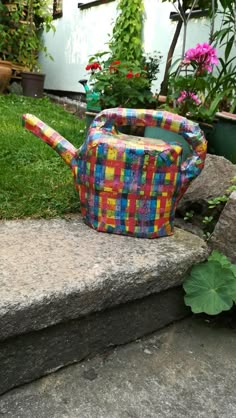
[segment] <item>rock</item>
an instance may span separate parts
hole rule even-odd
[[[81,317],[130,301],[142,298],[182,284],[186,273],[193,265],[206,259],[208,255],[208,249],[203,240],[194,235],[176,228],[173,236],[150,240],[100,233],[91,229],[82,222],[81,217],[77,220],[69,221],[58,219],[47,221],[8,221],[0,223],[0,257],[1,263],[0,286],[1,290],[0,309],[0,340],[24,333],[38,330],[72,319]]]
[[[9,92],[13,94],[20,95],[24,94],[23,93],[23,90],[21,84],[17,82],[13,82],[13,84],[12,82],[8,88]]]
[[[212,249],[216,249],[220,251],[225,255],[230,258],[231,262],[236,263],[236,191],[230,194],[230,197],[222,212],[217,224],[211,237],[209,244],[211,245]]]
[[[175,226],[186,231],[187,231],[204,239],[204,231],[199,226],[195,225],[190,222],[183,220],[185,219],[179,218],[175,218]]]
[[[183,216],[185,215],[186,211],[193,210],[198,213],[204,213],[208,207],[208,201],[209,199],[221,196],[225,194],[227,189],[231,185],[231,180],[236,174],[236,166],[224,157],[208,154],[205,162],[205,166],[200,175],[192,183],[180,201],[177,208],[178,213]]]

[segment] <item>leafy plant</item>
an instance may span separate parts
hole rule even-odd
[[[143,55],[143,51],[142,34],[143,29],[144,7],[143,0],[120,0],[117,7],[118,11],[120,12],[116,20],[113,30],[111,39],[109,45],[112,55],[114,61],[118,59],[127,62],[132,62],[136,65],[140,65],[142,60]]]
[[[164,76],[163,80],[161,84],[161,88],[160,95],[167,95],[168,91],[169,83],[169,78],[170,70],[172,65],[172,61],[175,49],[181,32],[182,26],[184,26],[183,40],[182,45],[182,59],[184,57],[188,23],[196,6],[203,9],[208,11],[209,15],[213,14],[212,13],[212,0],[178,0],[178,2],[175,0],[162,0],[162,2],[168,2],[173,4],[174,11],[177,13],[178,17],[176,28],[168,51],[165,68]]]
[[[204,224],[208,224],[212,222],[214,220],[213,216],[205,216],[202,221]]]
[[[215,92],[216,97],[212,96],[212,92],[214,85],[216,82],[216,77],[212,74],[213,68],[218,62],[216,51],[217,50],[207,43],[197,44],[195,48],[191,48],[186,51],[184,58],[180,63],[176,71],[173,72],[170,76],[170,93],[167,101],[173,101],[179,114],[197,120],[210,121],[214,118],[215,114],[219,107],[220,102],[224,96],[224,92]]]
[[[235,97],[236,91],[236,58],[234,54],[232,57],[232,49],[236,44],[236,23],[235,0],[220,0],[222,8],[217,10],[217,15],[221,21],[220,24],[220,29],[214,32],[213,37],[213,43],[223,51],[223,58],[219,59],[220,63],[217,69],[216,80],[215,85],[211,91],[211,95],[215,96],[216,92],[224,94],[220,104],[220,110],[228,111],[235,114],[236,108],[236,101]]]
[[[142,60],[142,67],[146,72],[146,76],[150,83],[150,87],[152,83],[152,82],[156,80],[157,80],[159,71],[160,62],[162,58],[162,56],[159,52],[155,51],[154,52],[153,54],[149,53],[143,55]]]
[[[135,63],[117,60],[113,61],[109,53],[98,53],[93,56],[86,68],[90,73],[90,84],[94,92],[99,93],[100,102],[102,108],[106,108],[119,106],[124,107],[148,107],[153,102],[153,98],[150,87],[150,80],[147,76],[146,70]],[[108,54],[108,58],[104,57]]]
[[[0,17],[0,29],[1,33],[0,42],[0,56],[1,58],[15,62],[31,70],[39,70],[38,59],[38,55],[40,51],[52,59],[52,56],[49,54],[41,36],[43,28],[47,31],[51,30],[56,31],[52,21],[53,17],[50,11],[50,0],[26,0],[17,2],[14,9],[8,9],[10,6],[0,3],[0,15],[4,17]]]
[[[213,42],[220,45],[224,48],[224,58],[226,62],[229,58],[236,39],[235,20],[235,0],[222,0],[220,1],[222,8],[217,10],[217,14],[221,19],[220,29],[214,32],[213,37]]]
[[[194,212],[192,209],[191,211],[187,211],[185,214],[184,219],[186,221],[188,221],[193,218],[194,214]]]
[[[192,312],[197,313],[205,313],[209,315],[216,315],[222,312],[231,309],[236,300],[236,265],[232,264],[229,259],[218,251],[213,251],[211,255],[208,257],[208,261],[194,266],[183,285],[186,294],[184,298],[186,305],[191,307]]]
[[[17,54],[17,47],[18,49],[17,40],[18,40],[17,36],[20,23],[21,17],[23,13],[23,4],[15,5],[13,8],[11,4],[5,4],[4,2],[0,2],[0,31],[1,35],[0,38],[0,58],[3,60],[15,61]]]
[[[229,197],[225,195],[221,196],[218,196],[212,199],[209,199],[208,202],[208,207],[209,209],[213,209],[222,203],[226,203],[228,201]]]
[[[216,73],[207,80],[208,86],[207,93],[208,97],[205,100],[206,106],[199,106],[195,111],[196,120],[203,120],[210,121],[217,110],[225,110],[234,113],[236,108],[235,89],[236,91],[236,72],[235,57],[230,58],[230,54],[235,43],[235,38],[236,34],[235,27],[235,0],[179,0],[178,2],[174,0],[162,0],[162,2],[167,2],[172,3],[175,10],[178,16],[176,28],[167,56],[164,78],[161,84],[160,95],[168,95],[169,86],[169,79],[171,71],[173,55],[178,41],[182,26],[184,26],[182,46],[182,60],[184,56],[188,22],[196,6],[200,9],[203,9],[210,19],[210,24],[209,43],[222,49],[224,57],[219,59],[219,64],[217,68]],[[220,21],[220,30],[215,30],[215,23],[216,18]]]
[[[214,197],[214,198],[208,200],[208,206],[207,211],[204,211],[204,214],[199,215],[193,210],[187,211],[184,216],[184,221],[190,221],[192,220],[199,225],[203,224],[204,238],[207,240],[211,235],[213,231],[217,221],[224,206],[228,201],[232,192],[236,190],[236,175],[231,180],[232,185],[228,187],[223,195]],[[198,222],[195,222],[197,218]]]
[[[143,0],[120,0],[118,4],[118,9],[119,13],[114,26],[112,36],[108,44],[110,51],[106,52],[99,52],[90,58],[89,63],[85,69],[90,72],[89,82],[91,89],[86,86],[86,80],[80,80],[84,86],[87,94],[87,103],[94,108],[106,108],[118,106],[139,108],[142,107],[153,107],[156,105],[151,90],[152,81],[156,80],[159,70],[161,55],[156,51],[152,54],[145,54],[143,50],[142,37],[144,7]]]

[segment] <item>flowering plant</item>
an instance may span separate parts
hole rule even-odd
[[[112,59],[109,54],[105,60],[105,56],[110,52],[106,52],[102,53],[99,53],[93,56],[85,69],[89,72],[89,82],[94,92],[99,92],[100,96],[101,108],[120,107],[132,107],[137,108],[152,107],[153,97],[151,90],[151,83],[155,78],[158,71],[158,65],[160,58],[155,57],[151,61],[149,57],[140,64],[133,62],[128,62]]]
[[[210,121],[214,118],[215,114],[222,106],[228,91],[232,76],[224,71],[223,63],[218,60],[216,49],[206,42],[202,44],[197,44],[195,48],[191,48],[186,51],[185,55],[178,68],[170,77],[170,93],[167,100],[173,101],[179,114],[198,120]],[[212,72],[215,67],[216,73]]]

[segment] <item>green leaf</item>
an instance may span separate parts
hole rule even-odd
[[[218,251],[217,250],[213,250],[211,254],[208,258],[208,261],[218,261],[221,265],[223,267],[231,267],[232,265],[229,259],[224,255]]]
[[[231,52],[232,48],[234,44],[234,36],[233,36],[228,40],[225,50],[225,57],[226,61],[228,59]]]
[[[236,294],[236,281],[233,272],[228,268],[222,266],[219,261],[211,260],[205,263],[194,266],[189,276],[183,286],[186,293],[185,300],[186,305],[191,307],[193,313],[201,313],[203,312],[210,315],[216,315],[223,311],[229,310],[233,304],[233,300]]]

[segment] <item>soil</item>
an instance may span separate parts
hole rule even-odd
[[[236,331],[236,305],[234,305],[232,309],[229,311],[222,312],[221,314],[215,316],[211,316],[203,314],[199,316],[198,314],[196,317],[200,318],[209,323],[209,325],[213,328],[224,328],[235,329]]]

